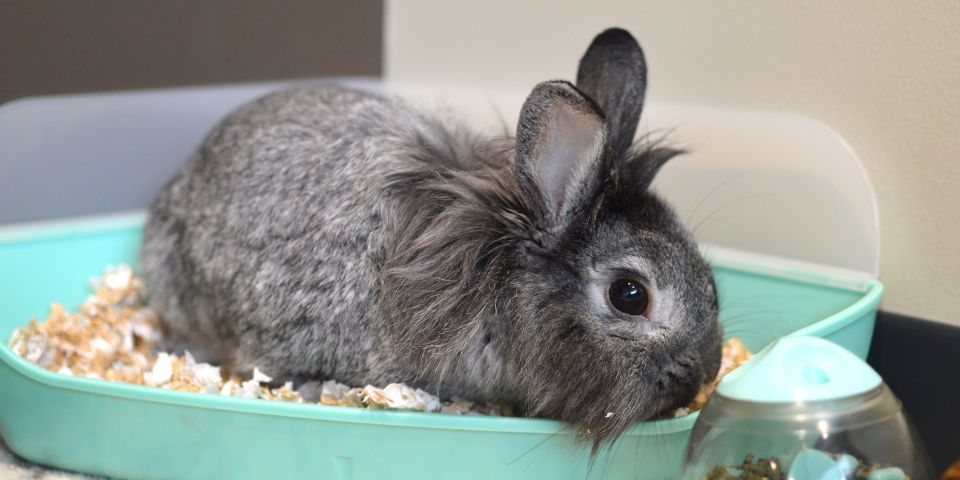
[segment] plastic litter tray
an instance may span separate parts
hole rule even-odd
[[[12,451],[28,460],[65,469],[120,478],[156,478],[489,479],[676,479],[695,415],[637,424],[591,463],[589,445],[578,444],[563,423],[541,419],[479,417],[369,410],[218,397],[65,376],[45,371],[14,355],[6,344],[13,330],[33,317],[44,319],[53,300],[73,309],[88,293],[88,280],[113,263],[135,264],[144,216],[138,213],[0,228],[0,432]],[[657,187],[684,215],[712,201],[727,202],[722,230],[698,229],[698,239],[728,247],[707,249],[718,283],[722,319],[728,336],[739,336],[753,352],[780,336],[797,333],[827,338],[865,358],[883,286],[875,280],[877,247],[875,201],[860,164],[841,140],[821,125],[786,115],[648,107],[647,121],[689,132],[703,143],[687,144],[702,157],[665,168]],[[85,95],[25,100],[0,108],[0,167],[12,173],[0,176],[0,206],[14,189],[36,188],[38,195],[60,195],[82,205],[90,185],[77,186],[75,192],[43,192],[43,179],[18,176],[24,165],[85,169],[107,178],[133,158],[145,165],[178,164],[224,112],[277,86],[251,85]],[[805,190],[746,203],[729,200],[799,187]],[[507,119],[520,103],[508,95],[501,109]],[[704,200],[711,184],[739,185],[733,193],[718,187]],[[153,167],[157,186],[173,172]],[[147,191],[125,201],[143,204],[154,192]],[[474,103],[489,105],[483,96]]]
[[[674,478],[696,415],[641,424],[628,431],[612,448],[602,451],[591,469],[588,446],[576,443],[560,422],[537,419],[478,417],[369,410],[218,397],[65,376],[48,372],[16,356],[6,345],[0,348],[0,434],[14,452],[32,461],[61,468],[122,478],[240,478],[411,479],[434,478],[485,479],[530,478]],[[135,265],[143,216],[131,216],[9,229],[0,234],[0,336],[6,339],[32,316],[44,319],[52,300],[71,306],[79,304],[88,292],[88,280],[108,265],[123,262]],[[715,270],[727,334],[739,336],[753,352],[777,337],[796,332],[829,338],[865,358],[883,286],[871,281],[863,292],[717,266]]]

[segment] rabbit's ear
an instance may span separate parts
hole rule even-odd
[[[524,195],[535,210],[542,227],[554,232],[566,226],[570,220],[591,203],[610,174],[606,124],[597,106],[567,81],[549,81],[537,85],[524,103],[518,124],[516,174]]]
[[[640,46],[630,33],[620,28],[610,28],[596,36],[580,61],[577,75],[576,86],[598,104],[608,123],[610,132],[610,145],[615,158],[622,159],[629,148],[635,134],[645,98],[647,68],[643,52]]]

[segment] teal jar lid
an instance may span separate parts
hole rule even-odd
[[[837,399],[863,394],[880,386],[882,382],[881,377],[868,365],[852,353],[829,341],[814,337],[798,336],[789,336],[780,338],[758,353],[750,360],[726,376],[718,386],[716,392],[725,397],[738,400],[769,403],[797,403]]]

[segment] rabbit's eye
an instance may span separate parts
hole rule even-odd
[[[609,287],[608,297],[611,305],[616,309],[629,315],[645,315],[649,302],[649,296],[647,290],[643,284],[637,281],[629,279],[617,279]]]

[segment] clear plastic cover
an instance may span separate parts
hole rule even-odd
[[[653,186],[672,204],[702,244],[831,267],[832,278],[838,269],[862,275],[877,276],[879,244],[876,200],[863,166],[843,140],[826,125],[799,115],[777,112],[759,112],[716,107],[651,104],[645,108],[639,134],[667,138],[672,145],[688,149],[690,153],[667,164]],[[0,110],[0,201],[35,195],[38,200],[0,218],[0,223],[98,212],[99,191],[82,184],[59,184],[49,181],[48,171],[57,171],[65,178],[100,178],[115,186],[112,212],[144,206],[160,185],[148,184],[131,185],[125,174],[135,159],[144,179],[168,179],[217,121],[237,106],[290,83],[264,83],[44,97],[14,101]],[[451,112],[450,117],[488,133],[512,135],[520,107],[529,91],[431,84],[398,84],[360,78],[325,78],[304,83],[333,82],[373,91],[398,93],[433,111],[439,106]],[[71,202],[43,205],[42,198],[60,199],[69,196]]]

